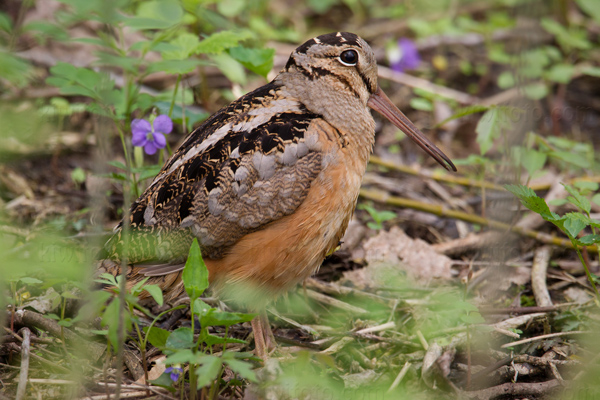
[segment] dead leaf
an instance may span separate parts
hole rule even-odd
[[[166,355],[161,355],[160,357],[154,360],[155,364],[148,372],[148,380],[151,381],[159,378],[163,374],[166,369],[166,365],[163,363],[166,359]],[[135,382],[143,385],[147,384],[143,375]]]

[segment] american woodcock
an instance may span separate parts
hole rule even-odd
[[[212,116],[190,134],[138,200],[131,206],[129,222],[132,234],[128,248],[124,249],[121,223],[105,246],[100,271],[118,275],[122,258],[126,257],[128,265],[128,284],[132,285],[146,277],[162,287],[167,301],[184,293],[181,274],[193,238],[197,238],[208,270],[211,286],[222,287],[240,285],[253,287],[263,297],[268,298],[292,287],[315,272],[329,252],[338,246],[356,206],[362,179],[374,144],[375,124],[370,109],[378,111],[404,132],[445,168],[456,170],[452,162],[395,107],[378,85],[376,60],[373,51],[363,39],[352,33],[338,32],[316,37],[299,46],[291,55],[285,67],[271,82],[243,96]],[[264,356],[265,334],[259,319],[253,322],[257,352]]]

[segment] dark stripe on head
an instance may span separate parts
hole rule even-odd
[[[362,80],[366,87],[369,92],[369,93],[374,94],[377,89],[377,87],[372,88],[372,81],[368,78],[358,69],[357,70],[357,71]]]
[[[317,67],[313,67],[313,80],[318,77],[327,76],[327,75],[332,76],[346,86],[355,96],[355,97],[360,99],[360,96],[353,86],[344,76],[338,75],[329,70],[323,68]]]
[[[307,41],[303,44],[299,46],[296,50],[296,52],[306,54],[307,50],[316,43],[315,39],[314,38]]]

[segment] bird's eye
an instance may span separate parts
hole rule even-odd
[[[358,53],[354,50],[347,50],[343,52],[342,52],[338,58],[340,62],[344,65],[349,66],[355,66],[358,60]]]

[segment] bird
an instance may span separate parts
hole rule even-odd
[[[373,50],[362,38],[350,32],[334,32],[312,38],[295,49],[284,67],[271,82],[242,96],[211,116],[190,134],[168,160],[144,192],[130,207],[128,223],[131,234],[125,247],[123,220],[117,226],[113,234],[104,246],[98,271],[118,275],[124,258],[127,264],[127,283],[129,287],[144,279],[161,287],[166,301],[172,301],[185,293],[181,277],[191,243],[197,238],[208,271],[210,284],[217,292],[234,293],[243,288],[253,288],[253,295],[244,300],[251,308],[285,292],[315,273],[328,254],[337,248],[356,207],[362,180],[375,142],[375,122],[370,109],[379,112],[419,145],[445,169],[457,171],[452,161],[437,147],[395,106],[378,85],[377,64]],[[264,358],[274,339],[264,313],[252,320],[256,354]]]

